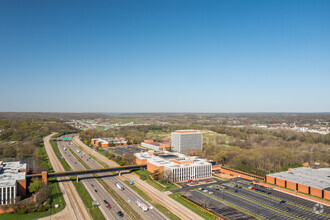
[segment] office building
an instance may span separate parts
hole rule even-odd
[[[150,151],[146,152],[140,153],[135,153],[135,162],[140,165],[145,164],[147,165],[147,170],[153,172],[156,170],[160,170],[160,176],[175,182],[180,181],[191,180],[201,178],[208,178],[212,176],[212,164],[208,162],[204,159],[201,159],[195,156],[187,156],[183,154],[175,152],[159,151]]]
[[[19,162],[8,162],[4,163],[0,160],[0,205],[11,204],[16,202],[16,199],[17,195],[25,196],[26,194],[26,164],[22,164]]]
[[[202,150],[202,133],[198,131],[194,130],[178,130],[176,131],[171,133],[171,147],[172,151],[175,151],[181,153],[188,153],[195,150]]]
[[[126,142],[125,138],[95,138],[91,139],[91,144],[97,147],[102,147],[104,148],[114,146],[123,146],[127,145],[127,140]]]
[[[171,146],[169,142],[156,142],[152,140],[146,140],[143,142],[141,142],[141,146],[152,150],[161,151],[169,151]]]

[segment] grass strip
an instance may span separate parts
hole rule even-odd
[[[105,189],[109,192],[112,197],[116,200],[120,207],[122,207],[129,216],[133,219],[140,219],[142,220],[142,217],[134,210],[133,209],[118,193],[110,187],[108,185],[103,179],[99,178],[97,179]],[[96,176],[98,175],[93,174]]]
[[[70,177],[75,187],[85,206],[92,217],[94,219],[105,219],[99,207],[92,207],[92,202],[93,200],[85,187],[82,182],[77,182],[76,180],[77,176],[72,176],[74,177]],[[67,162],[62,156],[55,141],[51,140],[51,144],[54,150],[56,155],[59,159],[63,166],[66,171],[71,171],[72,169]],[[71,149],[67,147],[71,152],[72,153]],[[72,155],[76,156],[74,153]]]
[[[112,197],[116,200],[120,207],[122,207],[129,216],[133,219],[142,219],[140,215],[132,209],[132,207],[128,205],[124,199],[114,190],[102,179],[96,174],[92,174],[109,193]],[[69,148],[68,148],[72,154],[86,169],[90,169],[90,166],[83,161],[74,151]]]
[[[65,159],[62,156],[58,148],[58,147],[57,143],[53,140],[50,140],[51,145],[57,157],[63,166],[66,171],[71,171],[72,169]]]
[[[241,208],[238,206],[226,201],[220,199],[212,195],[202,192],[199,193],[202,193],[214,199],[219,201],[224,204],[240,211],[254,217],[261,220],[265,219],[261,217],[257,215],[256,215],[253,213],[242,208]]]
[[[81,197],[84,204],[87,209],[88,213],[89,212],[93,219],[99,220],[104,220],[106,219],[103,215],[99,207],[93,207],[92,204],[93,199],[92,198],[82,182],[77,182],[76,179],[77,177],[75,176],[70,178],[78,192],[80,197]]]
[[[167,182],[159,180],[160,181],[153,180],[149,175],[152,173],[148,171],[144,169],[145,170],[139,170],[134,173],[138,175],[138,176],[145,175],[147,176],[146,182],[150,185],[157,189],[157,190],[162,191],[168,191],[180,188],[176,185],[171,183],[167,183]],[[165,187],[161,186],[163,185],[167,186]]]
[[[194,212],[203,218],[208,220],[209,219],[217,219],[218,217],[213,214],[209,212],[203,208],[187,200],[180,196],[181,194],[179,191],[178,193],[174,193],[169,195],[169,197],[170,197],[186,207]]]
[[[139,195],[145,200],[149,202],[150,203],[161,212],[170,219],[173,220],[180,220],[180,218],[174,214],[172,212],[162,205],[153,201],[152,199],[139,188],[135,185],[131,185],[128,180],[125,180],[124,183],[134,190]]]

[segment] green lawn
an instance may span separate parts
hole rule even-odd
[[[102,213],[98,207],[92,207],[92,202],[93,200],[88,192],[82,182],[77,182],[76,180],[76,176],[72,177],[71,178],[71,179],[79,194],[85,206],[92,217],[93,219],[98,220],[105,220],[105,218]]]
[[[180,218],[174,214],[165,207],[160,204],[156,203],[157,202],[152,201],[152,199],[139,188],[137,186],[129,184],[129,181],[127,180],[123,181],[131,188],[141,196],[142,198],[150,203],[156,208],[169,218],[172,220],[179,220]]]
[[[152,185],[152,186],[160,191],[168,191],[180,188],[176,185],[171,183],[167,183],[166,180],[161,180],[155,181],[157,180],[153,180],[148,176],[152,173],[145,169],[143,170],[139,170],[135,172],[139,175],[147,175],[148,177],[146,181],[148,184]],[[166,186],[166,187],[161,186],[163,185]],[[162,185],[160,185],[161,183]]]
[[[86,189],[82,182],[77,182],[76,180],[76,176],[72,176],[74,177],[70,177],[70,178],[73,182],[74,185],[86,207],[88,212],[89,212],[93,219],[101,219],[101,220],[105,219],[102,213],[98,207],[92,207],[91,203],[93,201],[90,195]],[[51,140],[51,144],[53,149],[54,150],[56,155],[60,160],[65,170],[68,171],[72,170],[71,168],[64,158],[62,158],[62,156],[55,141]],[[72,150],[68,148],[66,149],[70,150],[72,153]],[[72,154],[75,156],[76,156],[74,153]]]

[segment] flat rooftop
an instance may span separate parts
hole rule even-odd
[[[26,179],[26,172],[20,172],[20,170],[26,170],[26,164],[22,164],[19,162],[8,162],[4,163],[0,162],[0,167],[1,165],[0,172],[0,187],[6,187],[15,185],[17,181]]]
[[[211,164],[204,159],[199,158],[195,156],[191,157],[189,157],[183,154],[175,152],[172,152],[164,151],[164,154],[154,155],[150,155],[148,152],[138,153],[133,154],[138,158],[143,159],[147,159],[148,162],[153,164],[157,166],[176,167],[200,166],[204,165],[209,164]],[[182,161],[192,161],[192,163],[184,164],[180,164],[173,162],[173,160]],[[152,152],[158,152],[156,151],[149,151]]]
[[[195,130],[187,129],[189,130],[177,130],[174,132],[179,133],[184,133],[182,134],[187,133],[201,133],[199,131]]]
[[[330,191],[330,168],[325,168],[315,169],[307,167],[302,167],[298,168],[295,168],[290,171],[281,172],[277,173],[270,174],[267,176],[269,176],[289,181],[308,186],[324,190]]]

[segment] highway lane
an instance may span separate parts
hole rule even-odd
[[[136,185],[156,202],[164,206],[180,218],[186,220],[192,220],[190,219],[199,220],[204,219],[191,210],[169,197],[167,193],[161,192],[142,180],[134,174],[126,174],[122,176],[130,180],[134,180]],[[112,166],[120,166],[113,161],[112,161],[90,148],[81,141],[78,136],[74,136],[73,141],[81,147],[90,154],[94,156],[104,163],[111,167]]]
[[[69,219],[87,219],[87,220],[91,219],[91,218],[79,195],[72,182],[59,181],[59,185],[64,198],[70,212],[71,218]],[[44,138],[44,146],[50,162],[55,172],[61,172],[65,171],[62,165],[58,159],[50,143],[50,138],[57,133],[52,133],[54,134],[49,135]],[[69,178],[67,177],[61,177],[56,179],[60,180],[66,180]],[[67,214],[62,215],[67,217]]]
[[[129,219],[129,217],[121,208],[108,192],[92,175],[88,174],[84,175],[79,175],[79,178],[84,178],[81,181],[93,199],[93,200],[98,202],[99,203],[99,207],[106,219]],[[64,150],[65,144],[65,143],[60,141],[59,143],[58,141],[58,146],[61,153],[70,166],[73,170],[78,170],[85,169],[85,168],[72,154],[69,150]],[[120,218],[117,213],[118,211],[122,211],[124,213],[124,217]],[[106,206],[104,202],[105,199],[111,206],[111,209],[106,208]]]
[[[126,202],[131,203],[131,207],[145,219],[155,219],[159,220],[164,219],[169,219],[158,210],[154,208],[149,210],[145,212],[135,204],[136,199],[137,200],[141,200],[142,201],[150,207],[151,205],[141,197],[134,191],[128,187],[119,178],[115,176],[110,176],[106,177],[101,178],[113,189],[123,198]],[[102,166],[96,162],[93,158],[91,158],[83,151],[70,142],[71,143],[67,143],[67,146],[71,148],[76,154],[80,156],[82,160],[92,168],[101,168]],[[119,183],[124,186],[125,190],[119,190],[114,184]],[[79,153],[77,153],[77,150],[82,151]],[[103,174],[99,174],[100,177]]]

